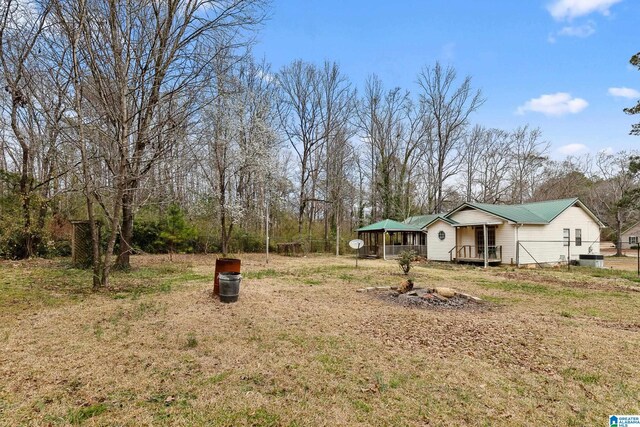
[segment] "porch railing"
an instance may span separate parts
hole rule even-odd
[[[416,255],[423,256],[427,255],[427,245],[386,245],[386,256],[398,256],[401,252],[408,251],[412,251],[416,253]]]
[[[459,260],[484,260],[484,247],[479,247],[471,245],[463,245],[461,246],[456,246],[449,251],[451,261]],[[487,259],[490,261],[502,261],[502,246],[487,246]]]
[[[386,245],[385,251],[383,252],[383,245],[366,245],[358,250],[358,256],[362,258],[373,257],[377,257],[382,258],[385,252],[387,257],[392,257],[397,256],[404,251],[413,251],[420,256],[427,256],[427,245]]]

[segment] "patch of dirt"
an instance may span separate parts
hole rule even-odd
[[[477,310],[486,309],[488,306],[485,301],[477,301],[465,295],[457,294],[449,298],[441,297],[431,289],[415,288],[412,292],[404,293],[399,293],[396,291],[379,291],[370,293],[372,296],[387,303],[411,308],[434,309],[456,309]]]

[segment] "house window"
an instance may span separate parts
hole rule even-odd
[[[564,229],[563,230],[563,246],[569,246],[570,244],[570,229],[566,228]]]
[[[638,236],[629,236],[629,244],[637,244],[638,242]]]
[[[575,246],[581,246],[582,242],[581,231],[581,229],[575,229]]]
[[[446,236],[444,231],[439,231],[438,236],[439,240],[444,240]]]

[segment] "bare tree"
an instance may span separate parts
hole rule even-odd
[[[228,0],[217,2],[202,0],[173,0],[159,3],[151,0],[129,0],[122,2],[102,0],[88,0],[80,3],[85,13],[83,21],[74,26],[71,35],[77,38],[78,73],[82,76],[83,116],[91,122],[92,155],[100,159],[107,173],[106,188],[93,187],[93,196],[108,221],[109,238],[101,267],[101,284],[107,287],[109,274],[113,265],[112,256],[118,235],[120,239],[119,266],[128,267],[137,194],[142,180],[156,162],[166,154],[178,135],[183,135],[185,126],[201,105],[199,92],[209,84],[212,61],[220,54],[244,45],[250,40],[246,32],[262,22],[264,1],[258,0]],[[60,21],[73,22],[77,4],[59,2]]]
[[[623,151],[614,155],[599,152],[595,159],[596,170],[599,178],[593,186],[594,191],[592,204],[597,214],[615,228],[617,243],[616,256],[622,256],[622,249],[620,239],[623,229],[629,222],[637,214],[635,207],[624,203],[625,196],[634,189],[638,187],[637,177],[629,171],[629,165],[630,153]],[[631,153],[632,156],[638,153]]]
[[[416,167],[420,161],[431,126],[429,119],[421,105],[416,106],[411,100],[408,92],[395,88],[385,92],[381,82],[375,75],[367,80],[363,97],[360,101],[358,111],[358,126],[361,138],[367,145],[369,169],[371,214],[372,220],[387,218],[404,219],[412,209],[411,199],[417,179],[416,175]]]
[[[513,189],[511,198],[514,203],[521,203],[532,198],[535,186],[546,162],[548,161],[549,142],[542,140],[542,134],[539,128],[529,129],[528,125],[517,128],[512,134],[510,147],[512,162],[511,173],[512,189]]]
[[[22,220],[23,257],[30,257],[34,255],[38,238],[32,219],[32,202],[37,185],[34,174],[34,160],[40,141],[39,129],[35,127],[37,108],[32,90],[40,83],[34,69],[36,46],[40,43],[50,9],[49,3],[37,4],[7,0],[0,8],[0,62],[4,89],[9,95],[6,107],[12,136],[18,144],[17,165],[19,173],[19,192],[21,200]]]
[[[459,171],[460,159],[460,147],[463,141],[468,122],[469,116],[484,103],[480,90],[474,91],[471,86],[471,77],[465,77],[460,85],[456,87],[456,71],[451,67],[443,68],[437,61],[434,67],[425,67],[418,76],[418,83],[421,88],[420,101],[425,104],[426,111],[433,119],[433,136],[430,140],[433,145],[431,150],[433,158],[434,172],[435,197],[434,212],[441,212],[443,208],[443,191],[446,181]]]
[[[478,189],[478,193],[475,199],[480,202],[487,203],[496,203],[503,202],[512,185],[505,177],[508,176],[508,172],[513,163],[513,155],[510,149],[510,140],[508,132],[498,129],[489,129],[484,131],[481,140],[481,149],[476,161],[478,165],[478,175],[477,179]]]
[[[280,89],[280,98],[278,104],[278,112],[281,122],[281,127],[287,140],[295,152],[298,162],[298,210],[297,214],[298,228],[298,234],[302,234],[303,219],[307,209],[309,184],[313,171],[313,157],[324,141],[324,135],[321,128],[321,107],[318,96],[319,86],[317,67],[299,60],[282,68],[277,77]]]
[[[588,155],[578,157],[570,156],[562,161],[553,161],[547,162],[544,168],[541,179],[537,182],[533,196],[533,201],[541,201],[575,197],[578,197],[591,205],[594,193],[593,188],[593,157]]]
[[[81,183],[81,190],[85,200],[91,237],[92,259],[92,287],[96,291],[103,283],[107,283],[107,278],[102,275],[109,272],[104,270],[100,252],[100,234],[95,209],[98,180],[94,174],[96,166],[89,153],[92,148],[87,133],[87,127],[92,125],[86,122],[85,109],[84,88],[87,83],[85,78],[88,73],[83,68],[83,62],[81,58],[80,41],[82,30],[87,24],[86,1],[79,1],[75,4],[69,5],[71,9],[65,10],[60,2],[55,5],[55,17],[60,29],[60,34],[64,36],[69,47],[70,61],[67,71],[70,79],[70,103],[73,107],[75,121],[70,117],[71,124],[64,134],[66,140],[76,147],[80,154],[80,170],[73,172],[78,176]]]
[[[465,201],[470,202],[475,201],[474,192],[474,187],[479,169],[477,161],[483,150],[483,144],[486,132],[486,131],[481,125],[475,125],[471,131],[466,134],[463,145],[462,152],[462,167],[463,183],[465,190]]]
[[[347,165],[352,157],[353,149],[349,141],[354,131],[350,123],[355,106],[355,92],[347,78],[340,70],[336,63],[326,61],[319,71],[320,85],[320,99],[323,106],[321,110],[321,126],[323,130],[324,146],[323,173],[324,177],[323,196],[324,201],[323,206],[325,250],[329,250],[329,232],[338,233],[340,218],[344,210],[344,198],[348,185],[346,170]]]

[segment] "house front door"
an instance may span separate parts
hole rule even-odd
[[[487,236],[488,258],[496,257],[495,226],[487,226]],[[484,258],[484,231],[482,226],[480,226],[475,228],[476,238],[477,258]]]

